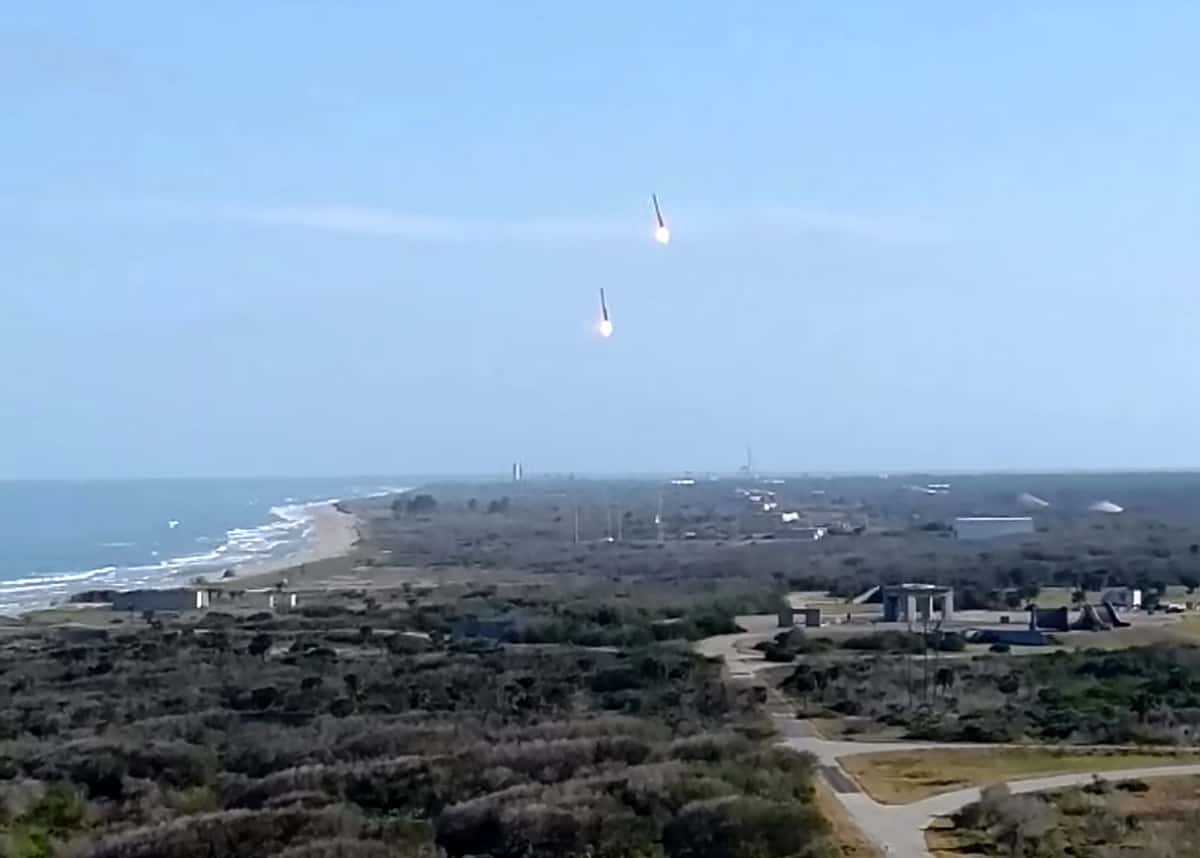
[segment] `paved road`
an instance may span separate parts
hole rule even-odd
[[[809,752],[817,757],[821,774],[832,786],[835,795],[865,835],[883,849],[888,858],[933,858],[926,846],[924,831],[936,817],[949,815],[978,800],[981,792],[976,788],[957,790],[905,805],[881,804],[861,790],[840,764],[839,758],[853,755],[891,751],[911,751],[935,748],[983,748],[1011,746],[952,743],[890,742],[883,743],[827,740],[814,734],[806,725],[793,719],[778,718],[776,722],[784,736],[783,743],[797,750]],[[1088,772],[1011,781],[1007,784],[1013,793],[1039,792],[1086,784],[1098,776],[1111,781],[1185,775],[1200,775],[1200,763],[1175,766],[1147,767],[1113,771]]]
[[[980,789],[970,788],[946,793],[906,805],[882,805],[859,788],[857,782],[842,768],[839,758],[853,755],[894,751],[915,751],[939,748],[1010,748],[1014,745],[917,742],[859,742],[823,739],[804,721],[780,713],[772,716],[786,746],[812,754],[817,758],[820,775],[830,783],[833,793],[865,835],[880,847],[888,858],[934,858],[925,845],[925,830],[935,818],[951,814],[980,799]],[[1180,765],[1080,773],[1010,781],[1006,783],[1013,794],[1039,792],[1086,784],[1098,776],[1111,781],[1173,776],[1200,775],[1200,764]],[[752,642],[768,637],[761,628],[746,633],[721,636],[698,642],[697,649],[705,655],[722,657],[730,674],[735,676],[752,674],[762,663],[753,662],[762,655],[750,649]]]
[[[864,793],[835,793],[864,833],[875,842],[890,848],[885,854],[892,858],[933,858],[925,843],[925,830],[936,817],[949,815],[980,799],[980,791],[975,787],[939,795],[907,805],[891,806],[879,804]],[[1007,782],[1012,793],[1032,793],[1088,784],[1097,775],[1111,781],[1200,774],[1200,764],[1183,765],[1071,774]]]

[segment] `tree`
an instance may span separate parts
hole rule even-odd
[[[1153,695],[1144,691],[1136,692],[1130,702],[1131,709],[1138,715],[1139,723],[1145,724],[1148,715],[1154,708],[1157,702]]]
[[[266,633],[259,633],[252,638],[248,646],[247,652],[251,655],[260,657],[265,661],[266,655],[269,651],[273,642],[271,636]]]
[[[813,672],[812,676],[820,699],[823,699],[831,678],[828,670],[821,669]]]
[[[1004,600],[1007,607],[1014,610],[1020,607],[1023,601],[1021,592],[1015,590],[1009,590],[1005,593]]]
[[[1102,570],[1087,573],[1084,577],[1082,585],[1082,590],[1095,592],[1103,590],[1108,584],[1108,575],[1106,571]]]
[[[1190,574],[1184,574],[1186,575],[1181,575],[1179,579],[1182,585],[1185,587],[1188,594],[1193,594],[1200,585],[1200,579]]]
[[[267,709],[274,705],[279,699],[279,694],[276,688],[272,686],[265,686],[256,688],[251,691],[251,704],[254,709],[261,710]]]
[[[489,514],[508,514],[511,504],[510,498],[506,496],[499,499],[494,499],[488,503],[486,511]]]
[[[956,674],[952,667],[947,666],[943,666],[936,671],[935,678],[935,691],[941,691],[943,694],[955,685],[956,678]]]
[[[801,665],[786,682],[787,687],[800,697],[803,705],[807,706],[808,697],[816,690],[818,686],[816,681],[807,665]]]
[[[1040,850],[1046,845],[1043,841],[1052,838],[1061,821],[1053,806],[1035,797],[1015,796],[1006,799],[1000,804],[989,832],[995,842],[1007,848],[1010,855],[1015,856],[1051,854],[1062,854],[1056,851],[1047,853]]]
[[[331,702],[329,709],[330,713],[336,717],[342,718],[351,715],[354,710],[354,705],[352,701],[344,697],[340,697]]]
[[[829,827],[812,805],[799,802],[777,802],[754,798],[737,797],[694,801],[684,806],[662,831],[662,846],[670,858],[755,858],[763,856],[827,854],[821,846]]]
[[[437,501],[431,494],[418,494],[408,499],[406,506],[406,512],[411,515],[425,515],[433,513],[437,508]]]
[[[478,508],[478,501],[474,498],[470,498],[467,503],[467,510],[470,512],[476,512]]]

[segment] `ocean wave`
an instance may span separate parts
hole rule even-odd
[[[90,580],[100,575],[117,571],[117,566],[106,566],[77,572],[57,573],[53,574],[0,581],[0,592],[31,587],[73,583]]]
[[[339,502],[340,497],[302,502],[290,498],[284,503],[269,508],[267,520],[256,526],[229,528],[222,537],[202,536],[194,538],[199,550],[162,559],[158,550],[149,551],[152,562],[128,566],[106,566],[85,570],[31,576],[0,582],[0,613],[29,610],[65,599],[73,593],[95,588],[114,589],[179,585],[196,576],[212,577],[230,568],[295,555],[312,541],[318,512]],[[396,487],[372,487],[372,492],[355,486],[349,497],[380,497],[408,490]],[[102,546],[108,548],[135,547],[133,543],[112,543]]]
[[[122,541],[115,541],[113,542],[109,542],[99,543],[100,547],[109,548],[126,548],[135,547],[137,543]]]
[[[413,491],[411,487],[384,487],[367,493],[363,493],[358,496],[364,499],[373,499],[392,495],[403,494]]]

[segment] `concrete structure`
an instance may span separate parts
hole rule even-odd
[[[795,622],[794,611],[791,606],[786,606],[779,609],[778,614],[778,628],[792,628]]]
[[[295,593],[281,593],[272,593],[268,595],[268,609],[273,610],[286,611],[294,609],[298,606],[298,595]]]
[[[1139,588],[1123,587],[1107,590],[1101,597],[1101,602],[1107,603],[1120,608],[1140,608],[1142,604],[1142,592]]]
[[[496,618],[484,619],[468,616],[452,624],[452,635],[456,637],[478,638],[498,640],[514,628],[516,623],[514,618]]]
[[[205,588],[142,589],[115,593],[112,603],[113,609],[119,611],[172,611],[199,610],[209,607],[210,599],[210,591]]]
[[[881,592],[883,587],[877,585],[870,588],[856,596],[851,601],[852,604],[880,603],[882,600]]]
[[[956,518],[954,528],[956,538],[963,540],[985,540],[1002,537],[1034,534],[1034,523],[1032,518],[1027,516],[1011,517],[974,516]]]
[[[825,537],[827,530],[823,527],[784,527],[773,532],[774,538],[779,539],[787,539],[807,541],[818,541]]]
[[[1003,644],[1011,646],[1043,646],[1051,644],[1051,640],[1039,630],[1014,628],[1012,629],[979,629],[969,630],[966,634],[966,638],[969,642],[985,644]]]
[[[934,620],[940,609],[940,618],[944,621],[953,620],[954,606],[953,588],[929,584],[907,583],[905,584],[884,586],[882,592],[883,622],[908,622]]]
[[[1029,628],[1032,630],[1045,629],[1059,631],[1068,631],[1070,627],[1069,611],[1067,607],[1047,609],[1033,607],[1030,612],[1030,619]]]
[[[802,611],[804,618],[804,626],[810,628],[819,628],[822,623],[822,612],[820,608],[806,608]]]
[[[1114,628],[1126,628],[1130,626],[1130,623],[1120,618],[1113,604],[1106,602],[1101,602],[1101,608],[1102,614],[1105,620]]]

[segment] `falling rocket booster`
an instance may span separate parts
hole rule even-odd
[[[655,239],[660,243],[665,245],[669,243],[671,237],[669,228],[665,223],[656,194],[652,193],[652,200],[656,223],[654,234]]]
[[[602,316],[599,325],[599,331],[601,335],[606,338],[610,337],[613,332],[613,325],[609,317],[604,288],[600,287],[600,300]]]

